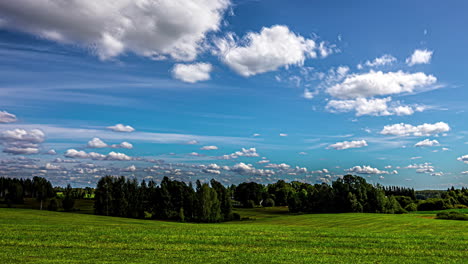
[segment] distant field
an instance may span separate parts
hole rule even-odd
[[[286,208],[277,207],[265,209],[246,209],[238,210],[243,217],[249,217],[256,220],[215,224],[195,224],[119,218],[81,214],[53,212],[23,209],[0,209],[0,263],[214,263],[468,263],[468,222],[433,219],[433,214],[420,215],[416,214],[395,215],[375,214],[326,214],[292,215],[286,214]]]

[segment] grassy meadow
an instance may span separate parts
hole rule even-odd
[[[82,214],[19,209],[0,208],[0,263],[202,263],[466,263],[468,256],[468,222],[434,219],[432,214],[409,214],[401,215],[350,213],[346,214],[320,214],[294,215],[286,214],[286,208],[276,207],[236,210],[244,217],[248,217],[252,220],[214,224],[199,224],[130,219]]]

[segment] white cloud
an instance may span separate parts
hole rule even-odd
[[[373,61],[369,61],[369,60],[364,63],[365,66],[371,67],[375,67],[389,65],[390,65],[398,60],[397,59],[391,55],[387,54],[386,54],[382,56],[374,59]],[[358,65],[358,69],[362,69],[364,65],[360,64]]]
[[[123,161],[127,161],[132,160],[132,158],[123,153],[111,152],[107,154],[109,155],[104,155],[99,153],[93,152],[87,153],[84,151],[80,151],[73,149],[69,149],[65,152],[64,156],[66,157],[73,158],[83,158],[81,159],[89,158],[95,160],[104,160]]]
[[[132,132],[136,130],[132,127],[128,125],[119,124],[115,124],[117,125],[106,127],[110,130],[117,132]]]
[[[315,93],[310,91],[309,89],[305,88],[303,93],[303,97],[306,99],[313,99],[313,98],[315,94]]]
[[[132,165],[128,167],[123,169],[122,170],[122,171],[129,172],[135,172],[137,169],[135,165]]]
[[[108,145],[100,139],[98,138],[94,138],[88,142],[87,145],[90,148],[104,148],[108,147]]]
[[[435,171],[434,166],[431,165],[431,163],[424,163],[422,164],[413,164],[406,167],[404,168],[409,169],[416,169],[416,172],[419,173],[432,173]]]
[[[212,70],[212,65],[208,63],[196,63],[194,64],[176,64],[173,69],[172,72],[173,77],[182,81],[190,83],[195,83],[201,81],[205,81],[210,79],[210,73]]]
[[[15,129],[11,130],[7,130],[0,133],[0,142],[4,147],[3,152],[18,155],[22,154],[26,155],[35,154],[39,153],[39,144],[45,141],[45,137],[44,132],[38,129],[27,130],[23,129]]]
[[[231,167],[228,168],[230,171],[238,173],[242,175],[251,175],[266,176],[270,176],[275,174],[275,172],[271,170],[258,169],[254,168],[251,164],[246,164],[241,162],[241,163],[236,164]]]
[[[44,169],[49,170],[60,170],[61,168],[60,166],[54,165],[50,163],[46,163],[46,166],[45,164]]]
[[[64,153],[65,157],[74,158],[88,158],[88,154],[84,151],[78,151],[74,149],[69,149]]]
[[[403,136],[407,136],[411,135],[416,136],[428,136],[432,135],[446,132],[450,131],[449,125],[443,122],[436,122],[438,123],[430,124],[425,123],[422,125],[414,126],[409,124],[399,123],[401,124],[388,125],[383,128],[380,134],[386,135]]]
[[[115,144],[109,145],[100,139],[98,138],[94,138],[88,142],[87,145],[88,148],[121,148],[132,149],[133,147],[133,145],[131,143],[127,142],[123,142],[119,144]]]
[[[369,166],[354,166],[354,167],[344,170],[351,173],[364,174],[389,174],[389,172],[387,171],[382,171],[376,168],[373,168]]]
[[[266,164],[265,168],[271,168],[275,169],[286,170],[290,168],[291,166],[287,164],[283,163],[279,164],[275,164],[271,163],[267,165]]]
[[[216,150],[219,148],[216,146],[203,146],[203,147],[199,149],[203,150]]]
[[[287,137],[288,135],[289,134],[281,133],[278,135],[281,137]]]
[[[428,49],[422,50],[416,49],[410,57],[406,59],[406,63],[410,66],[412,66],[416,64],[429,64],[433,53],[433,51],[426,50]]]
[[[365,140],[359,140],[357,141],[348,141],[338,142],[329,146],[329,148],[333,148],[337,150],[342,150],[352,148],[361,148],[369,145],[367,143]]]
[[[53,149],[51,149],[47,151],[46,154],[51,155],[56,155],[57,154],[55,150]]]
[[[463,155],[465,156],[462,156],[456,159],[459,161],[461,161],[467,164],[468,164],[468,155]]]
[[[369,115],[374,116],[385,116],[396,115],[400,116],[407,115],[412,115],[416,111],[423,111],[424,108],[417,106],[412,106],[400,105],[399,102],[388,104],[392,100],[391,96],[390,97],[378,99],[380,98],[373,99],[359,98],[351,100],[331,100],[327,103],[326,108],[329,111],[333,113],[344,112],[348,112],[355,111],[357,116]]]
[[[436,140],[425,139],[425,140],[419,142],[414,145],[416,147],[427,147],[438,146],[440,145],[438,141]]]
[[[195,145],[200,143],[196,140],[191,140],[185,143],[188,145]]]
[[[102,59],[112,58],[128,51],[144,56],[156,59],[164,59],[167,55],[178,60],[193,60],[202,48],[207,33],[219,30],[224,12],[230,5],[229,0],[206,0],[202,1],[186,0],[131,1],[127,0],[100,0],[98,5],[94,0],[71,0],[67,1],[51,0],[15,0],[15,1],[0,1],[0,16],[2,20],[1,26],[29,33],[44,38],[62,43],[76,43],[90,48]]]
[[[15,115],[7,112],[5,111],[0,111],[0,123],[12,123],[17,121],[17,119]]]
[[[327,92],[334,97],[342,99],[351,99],[363,97],[369,97],[381,95],[399,94],[405,92],[413,92],[420,88],[424,88],[437,82],[437,78],[432,75],[427,75],[421,72],[415,73],[406,73],[401,71],[384,73],[381,71],[371,71],[369,73],[359,74],[353,74],[349,75],[340,83],[327,88]]]
[[[236,36],[230,34],[225,38],[216,40],[216,44],[221,60],[237,73],[245,77],[276,70],[281,67],[288,67],[292,65],[297,65],[301,66],[307,58],[316,58],[318,51],[322,57],[328,56],[332,51],[323,44],[317,44],[314,40],[305,38],[289,30],[288,26],[280,25],[276,25],[269,28],[265,27],[258,33],[250,32],[241,40],[236,40]]]
[[[119,148],[132,149],[133,147],[133,145],[131,143],[127,142],[123,141],[125,142],[121,142],[120,144],[113,144],[109,147],[114,148]]]
[[[259,155],[256,151],[256,148],[252,148],[248,149],[243,148],[239,151],[237,151],[228,155],[224,155],[220,158],[225,159],[235,159],[239,157],[259,157]]]
[[[262,134],[255,133],[251,136],[256,137],[262,136],[260,135]]]
[[[461,172],[461,174],[466,175],[468,175],[468,171],[465,171]]]

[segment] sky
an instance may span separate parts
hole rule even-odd
[[[468,65],[467,1],[453,1],[450,5],[437,1],[300,1],[158,0],[102,0],[98,2],[87,0],[18,0],[0,2],[0,177],[47,177],[54,185],[93,186],[103,175],[120,175],[159,182],[164,176],[185,181],[217,179],[225,185],[251,181],[270,183],[281,179],[315,183],[329,183],[346,174],[360,175],[373,184],[408,186],[417,189],[439,189],[468,186],[468,97],[466,69]]]

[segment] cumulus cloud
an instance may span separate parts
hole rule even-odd
[[[173,69],[172,72],[173,77],[182,81],[190,83],[195,83],[201,81],[205,81],[210,79],[210,73],[212,70],[212,65],[208,63],[196,63],[194,64],[176,64]]]
[[[329,148],[333,148],[337,150],[342,150],[352,148],[361,148],[369,145],[367,143],[365,140],[358,140],[356,141],[348,141],[338,142],[329,146]]]
[[[426,64],[430,63],[430,62],[433,52],[426,49],[424,50],[416,49],[410,57],[406,59],[406,63],[410,66],[412,66],[416,64]]]
[[[5,111],[0,111],[0,123],[12,123],[17,121],[16,115],[9,113]]]
[[[121,148],[132,149],[133,147],[133,145],[131,143],[127,142],[123,142],[119,144],[115,144],[109,145],[100,139],[98,138],[93,138],[92,140],[88,141],[87,146],[89,148]]]
[[[69,149],[65,152],[64,156],[66,157],[73,158],[79,158],[83,159],[88,158],[95,160],[104,160],[123,161],[127,161],[132,160],[132,158],[123,153],[111,152],[106,155],[94,152],[91,152],[87,153],[84,151],[79,151],[75,149]]]
[[[440,145],[438,141],[436,140],[425,139],[425,140],[418,142],[413,146],[418,147],[427,147],[438,146]]]
[[[435,171],[434,166],[431,165],[431,163],[426,163],[428,162],[421,164],[413,164],[406,167],[404,168],[409,169],[416,169],[416,172],[419,173],[432,173]]]
[[[87,145],[90,148],[104,148],[108,147],[108,145],[100,139],[98,138],[94,138],[88,142]]]
[[[344,170],[351,173],[364,174],[389,174],[389,172],[387,171],[382,171],[376,168],[372,168],[371,166],[354,166],[354,167]]]
[[[246,164],[241,162],[232,166],[227,168],[228,169],[233,172],[240,173],[238,174],[245,175],[249,175],[266,176],[270,176],[275,174],[275,172],[271,170],[259,169],[254,168],[251,164]]]
[[[450,128],[448,124],[443,122],[438,122],[433,124],[429,124],[425,123],[421,125],[415,126],[408,124],[403,123],[384,126],[380,134],[386,135],[403,136],[407,136],[411,135],[416,136],[428,136],[446,132],[450,131]]]
[[[119,124],[115,124],[117,125],[106,127],[110,130],[117,132],[132,132],[136,130],[132,127],[128,125]]]
[[[169,56],[177,60],[193,60],[202,48],[207,33],[219,30],[224,12],[230,5],[230,0],[206,0],[202,1],[188,0],[154,0],[140,1],[118,0],[100,0],[98,4],[91,0],[72,0],[68,1],[54,0],[18,0],[0,2],[0,15],[2,22],[0,26],[29,33],[47,39],[61,43],[74,43],[90,48],[102,59],[108,59],[129,51],[139,55],[157,59],[163,59]]]
[[[0,133],[0,142],[4,147],[3,152],[16,155],[26,155],[35,154],[39,153],[39,144],[45,141],[45,134],[41,130],[37,129],[28,130],[20,129],[14,129],[12,130],[7,130]]]
[[[203,150],[216,150],[219,148],[216,146],[203,146],[203,147],[199,149]]]
[[[283,163],[279,164],[275,164],[271,163],[267,165],[266,164],[265,168],[270,168],[282,170],[286,170],[290,168],[291,166],[287,164]]]
[[[360,98],[349,100],[331,100],[327,103],[326,108],[329,111],[333,113],[341,112],[348,112],[355,111],[356,116],[370,115],[373,116],[385,116],[396,115],[400,116],[407,115],[412,115],[416,111],[422,112],[425,108],[420,106],[414,106],[400,105],[399,102],[389,104],[392,100],[391,96],[386,98],[380,98],[372,99]]]
[[[468,164],[468,155],[464,155],[456,159],[459,161],[461,161],[467,164]]]
[[[242,150],[226,155],[224,155],[220,158],[225,159],[235,159],[239,157],[259,157],[259,155],[256,151],[256,148],[251,148],[247,149],[245,148],[240,149]]]
[[[348,75],[342,82],[327,88],[326,91],[334,97],[341,99],[353,99],[363,97],[370,97],[382,95],[398,94],[405,92],[413,92],[420,88],[424,88],[437,82],[437,78],[432,75],[427,75],[421,72],[415,73],[406,73],[401,71],[384,73],[381,71],[371,71],[368,73]]]
[[[46,154],[51,155],[56,155],[57,154],[55,150],[53,149],[51,149],[47,151]]]
[[[196,140],[191,140],[185,143],[188,145],[195,145],[200,143]]]
[[[137,169],[135,165],[132,165],[123,169],[122,170],[122,171],[127,172],[135,172]]]
[[[319,52],[322,57],[328,56],[332,52],[324,43],[318,44],[313,39],[308,39],[289,30],[288,26],[280,25],[276,25],[271,27],[265,27],[258,33],[250,32],[242,40],[237,40],[235,35],[229,34],[224,38],[216,40],[216,45],[218,49],[218,54],[223,62],[236,72],[241,75],[246,77],[275,70],[282,67],[288,67],[294,65],[302,66],[307,58],[317,58]]]
[[[393,56],[388,54],[386,54],[382,56],[374,59],[373,61],[367,61],[363,64],[358,64],[357,68],[360,69],[364,68],[363,67],[363,66],[372,67],[377,67],[381,66],[390,65],[398,60]]]
[[[278,135],[281,137],[287,137],[288,135],[289,134],[281,133]]]
[[[50,163],[46,163],[46,166],[45,164],[44,169],[49,170],[60,170],[61,168],[60,166],[54,165]]]

